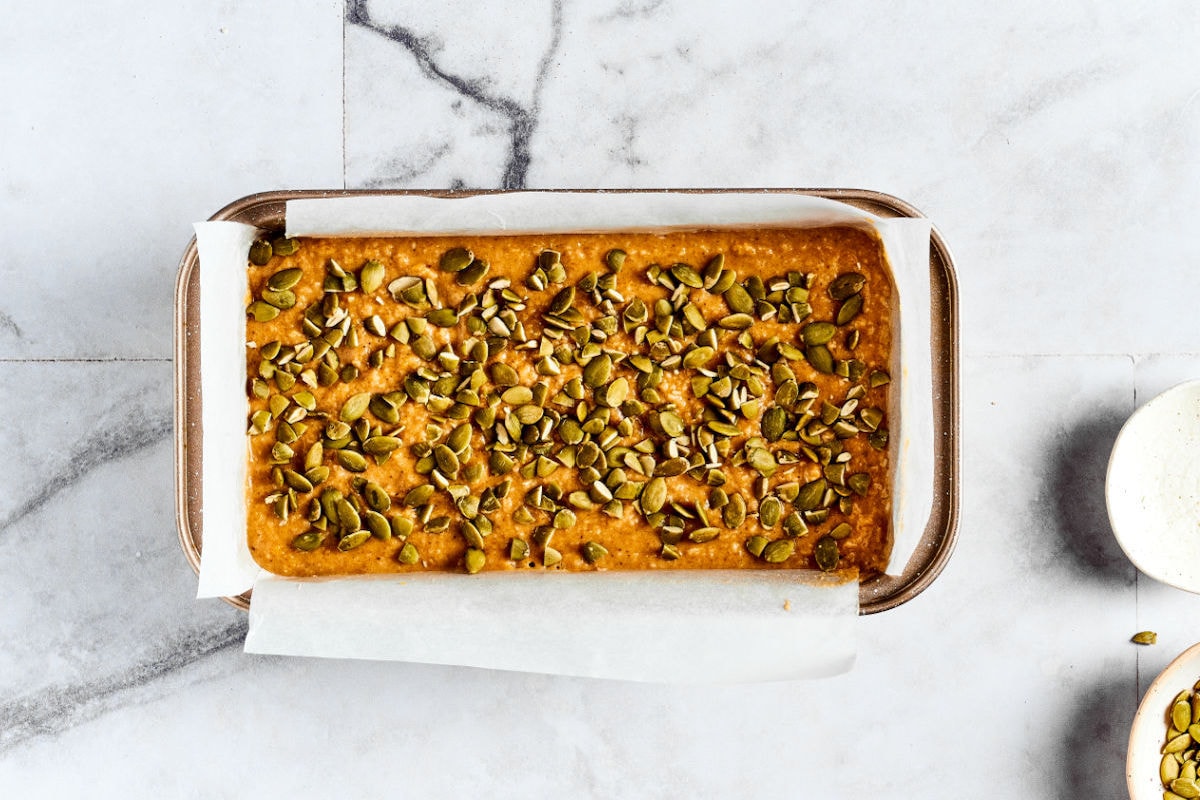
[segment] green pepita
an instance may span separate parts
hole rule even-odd
[[[836,301],[842,301],[851,296],[860,292],[865,285],[866,280],[864,276],[858,273],[851,272],[841,274],[831,282],[828,291],[830,297]]]
[[[586,562],[593,565],[600,561],[610,553],[604,546],[597,542],[593,541],[588,541],[582,546],[581,551],[583,557]]]
[[[441,257],[439,263],[439,269],[444,272],[455,273],[463,270],[474,261],[474,255],[469,249],[462,247],[458,247],[446,251]]]
[[[417,548],[411,543],[405,543],[399,552],[397,557],[400,563],[411,566],[417,563],[420,558]]]
[[[814,550],[814,556],[817,566],[822,570],[827,572],[836,569],[840,558],[838,547],[836,540],[826,536],[817,541]]]
[[[793,555],[795,548],[795,542],[791,539],[779,539],[768,543],[762,551],[761,558],[768,563],[781,563],[785,561]]]

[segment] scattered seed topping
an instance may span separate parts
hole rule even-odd
[[[523,281],[499,276],[466,243],[447,249],[423,275],[407,274],[383,256],[350,266],[329,258],[323,275],[309,276],[287,260],[306,245],[302,239],[256,240],[248,254],[255,294],[248,306],[250,438],[268,444],[272,483],[262,500],[283,525],[297,515],[310,527],[289,540],[298,553],[380,548],[405,567],[424,564],[414,533],[455,538],[466,573],[484,571],[493,557],[550,568],[562,565],[564,551],[550,545],[554,535],[587,534],[565,551],[591,567],[605,567],[627,555],[613,542],[605,542],[604,519],[637,520],[658,536],[652,552],[664,561],[686,561],[695,548],[740,547],[765,564],[836,571],[856,531],[849,518],[855,503],[881,489],[860,461],[866,449],[887,450],[887,365],[859,361],[872,330],[857,325],[874,301],[868,278],[853,269],[819,277],[783,268],[778,275],[737,276],[735,257],[720,253],[699,263],[640,264],[636,249],[611,249],[595,264],[567,264],[561,251],[531,252]],[[412,457],[412,473],[383,469],[398,452]],[[818,290],[828,295],[819,304],[830,316],[817,318],[811,301]],[[255,332],[268,324],[278,337],[258,344]],[[489,536],[504,536],[506,547],[488,547]]]

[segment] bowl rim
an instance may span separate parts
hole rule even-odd
[[[1137,422],[1153,415],[1161,406],[1165,405],[1165,400],[1190,389],[1200,389],[1200,378],[1186,380],[1174,385],[1158,394],[1136,409],[1123,424],[1113,444],[1106,469],[1105,480],[1105,504],[1110,528],[1116,541],[1132,564],[1142,573],[1155,580],[1178,589],[1194,593],[1200,593],[1200,580],[1194,588],[1182,585],[1177,580],[1161,576],[1156,570],[1148,569],[1135,554],[1136,549],[1132,544],[1133,540],[1122,536],[1121,529],[1114,514],[1114,467],[1125,444],[1126,447],[1132,436],[1131,430]]]
[[[1200,643],[1196,643],[1187,648],[1173,659],[1153,680],[1142,697],[1135,712],[1131,725],[1127,744],[1126,773],[1127,792],[1132,800],[1140,800],[1134,781],[1135,762],[1138,755],[1134,746],[1139,734],[1153,717],[1150,704],[1159,702],[1158,693],[1184,664],[1194,660],[1200,663]],[[1156,725],[1165,726],[1165,708],[1162,708],[1163,716],[1155,721]],[[1158,784],[1152,797],[1158,798],[1164,789]],[[1197,670],[1197,680],[1188,683],[1189,690],[1200,681],[1200,670]]]

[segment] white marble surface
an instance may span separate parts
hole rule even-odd
[[[753,9],[669,0],[503,4],[380,2],[54,3],[5,9],[0,46],[0,394],[5,487],[0,499],[0,797],[325,796],[859,797],[1123,797],[1124,736],[1140,694],[1167,660],[1200,638],[1200,598],[1140,578],[1115,546],[1103,508],[1103,471],[1111,443],[1127,414],[1162,388],[1200,374],[1195,316],[1197,243],[1191,218],[1200,196],[1200,11],[1193,3],[764,3]],[[256,189],[338,187],[856,186],[893,192],[928,212],[955,251],[961,284],[963,484],[960,545],[945,573],[916,601],[861,621],[861,653],[852,673],[824,682],[686,689],[424,666],[249,657],[239,651],[245,616],[219,603],[193,601],[194,579],[175,542],[171,474],[171,282],[192,221]],[[1158,646],[1138,649],[1127,638],[1145,627],[1160,632]]]

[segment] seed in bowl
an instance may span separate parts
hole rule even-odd
[[[1190,691],[1185,690],[1176,695],[1167,714],[1167,734],[1161,750],[1162,754],[1159,773],[1164,787],[1164,800],[1200,798],[1200,786],[1197,782],[1198,752],[1200,745],[1200,681]]]

